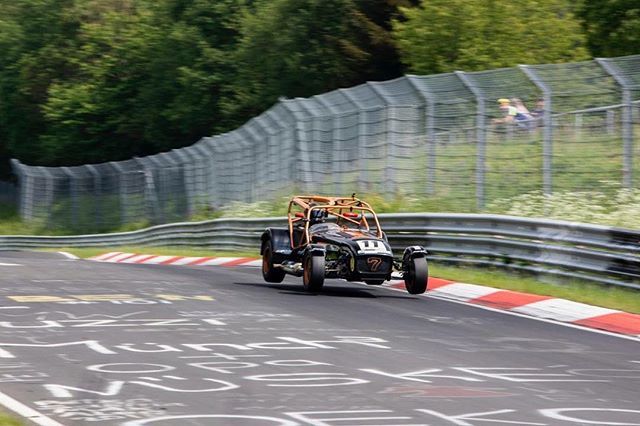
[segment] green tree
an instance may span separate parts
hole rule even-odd
[[[76,71],[74,77],[53,82],[49,88],[47,101],[43,106],[47,127],[41,138],[49,163],[78,163],[125,159],[135,155],[144,155],[192,144],[200,137],[212,134],[222,124],[219,103],[234,73],[229,52],[234,44],[233,16],[240,11],[241,1],[225,1],[214,4],[202,0],[157,2],[139,0],[128,5],[127,10],[111,9],[82,13],[93,18],[82,23],[78,36],[79,47],[71,59]]]
[[[584,47],[585,41],[578,22],[573,15],[570,2],[566,0],[534,0],[526,2],[515,2],[503,0],[423,0],[418,8],[402,8],[404,19],[393,21],[394,35],[404,63],[415,73],[434,73],[447,72],[459,69],[470,71],[512,66],[522,63],[530,64],[563,62],[587,58],[587,52]]]
[[[0,0],[0,52],[0,140],[0,175],[6,174],[9,155],[30,164],[61,165],[118,160],[191,144],[201,137],[232,126],[221,113],[220,102],[228,96],[236,67],[232,57],[239,35],[237,28],[241,12],[250,0]]]
[[[246,13],[242,22],[242,37],[236,57],[239,65],[238,76],[235,81],[235,96],[228,105],[228,111],[245,117],[260,113],[282,96],[291,97],[308,96],[359,83],[376,74],[372,52],[372,46],[384,45],[386,30],[368,18],[353,0],[263,0],[255,4],[255,9],[250,13]]]
[[[68,75],[70,71],[67,66],[66,51],[72,48],[78,23],[68,12],[72,0],[0,0],[0,9],[3,13],[0,17],[0,64],[0,157],[5,151],[5,156],[17,157],[36,163],[40,152],[38,140],[40,134],[46,127],[40,106],[47,96],[48,85],[55,76]],[[8,161],[0,158],[0,176],[8,174]]]
[[[582,19],[582,23],[587,35],[588,45],[593,55],[606,57],[640,54],[640,3],[636,0],[583,0],[578,9],[578,16]]]

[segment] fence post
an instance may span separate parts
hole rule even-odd
[[[273,122],[278,128],[274,135],[270,135],[269,142],[272,137],[277,137],[282,134],[282,143],[286,154],[282,156],[281,168],[284,173],[280,178],[280,180],[289,184],[277,189],[299,190],[290,184],[294,182],[299,183],[298,169],[300,152],[300,142],[298,128],[299,123],[297,117],[285,106],[286,98],[280,98],[278,104],[265,113]]]
[[[327,101],[321,96],[314,96],[317,102],[326,108],[330,112],[333,122],[333,126],[331,131],[332,139],[332,147],[331,152],[333,153],[332,158],[332,182],[335,194],[342,194],[342,187],[341,176],[343,171],[343,167],[341,159],[342,153],[342,140],[341,129],[342,121],[340,116],[340,112],[335,109],[334,106]]]
[[[210,189],[212,186],[213,160],[210,152],[205,148],[206,144],[206,140],[202,140],[191,147],[200,154],[203,163],[202,168],[203,172],[202,191],[201,191],[206,200],[205,204],[207,208],[210,208],[213,203],[213,193]]]
[[[385,187],[385,195],[395,194],[397,189],[395,182],[395,166],[392,162],[396,157],[395,129],[394,122],[391,111],[392,111],[391,103],[386,96],[377,86],[377,82],[367,82],[367,85],[378,95],[385,105],[386,119],[385,128],[387,135],[387,142],[389,150],[385,160],[385,171],[384,175]]]
[[[95,209],[95,216],[96,224],[101,225],[103,224],[102,205],[103,197],[102,182],[100,176],[100,174],[94,166],[90,164],[84,166],[89,172],[92,176],[94,181],[94,188],[96,196],[94,203]]]
[[[211,164],[210,199],[212,206],[219,207],[224,203],[223,181],[220,177],[220,168],[218,165],[219,147],[218,139],[223,135],[218,135],[214,137],[205,138],[205,145],[210,153]]]
[[[191,216],[195,211],[195,200],[196,196],[195,183],[195,174],[191,158],[183,152],[183,149],[173,149],[166,157],[171,158],[174,155],[179,158],[178,167],[182,168],[182,172],[184,185],[184,191],[186,196],[187,206],[186,212],[187,216]]]
[[[358,185],[358,191],[361,191],[367,187],[367,178],[368,160],[366,152],[366,133],[363,115],[367,107],[361,103],[358,99],[353,96],[349,90],[339,89],[339,92],[343,94],[357,109],[358,119],[358,164],[359,168]]]
[[[32,212],[28,212],[26,205],[27,194],[28,184],[28,177],[27,173],[23,170],[23,166],[19,161],[15,159],[11,159],[11,165],[14,173],[18,178],[18,192],[17,196],[18,210],[20,216],[23,220],[27,220],[32,219]]]
[[[157,177],[155,171],[159,175],[164,167],[163,163],[157,158],[157,154],[136,159],[145,166],[144,172],[145,176],[145,189],[146,193],[150,194],[150,199],[152,203],[154,215],[154,221],[157,223],[165,223],[166,221],[165,212],[166,200],[160,192],[163,189],[157,185],[156,180]],[[145,164],[144,161],[148,161],[151,165]]]
[[[67,167],[59,167],[62,171],[69,179],[69,186],[71,202],[71,221],[72,225],[78,226],[78,211],[79,207],[78,202],[78,194],[76,181],[74,173]]]
[[[116,162],[109,162],[108,164],[114,169],[118,177],[118,188],[120,203],[120,207],[121,225],[128,223],[127,200],[127,195],[125,191],[125,185],[124,180],[126,175],[124,170],[121,165]]]
[[[242,151],[245,156],[249,157],[245,171],[242,175],[242,179],[246,181],[246,186],[244,184],[245,202],[250,203],[258,201],[258,193],[260,193],[260,198],[271,198],[267,193],[268,189],[265,187],[263,192],[256,191],[256,185],[260,179],[259,168],[267,165],[264,163],[269,161],[268,157],[258,161],[258,148],[260,140],[259,134],[251,128],[251,123],[254,123],[261,128],[262,133],[266,135],[266,144],[269,144],[269,140],[272,136],[269,129],[262,125],[258,119],[254,118],[237,130],[242,136],[242,145],[245,141],[248,145],[248,148]],[[276,176],[269,177],[267,173],[266,180],[274,183],[279,180]],[[274,190],[272,185],[271,190]]]
[[[406,78],[421,99],[422,98],[426,105],[425,112],[425,128],[427,144],[427,193],[431,195],[435,194],[436,174],[436,147],[435,124],[435,104],[434,97],[430,90],[424,85],[421,89],[414,80],[418,76],[412,75],[407,75]]]
[[[633,107],[632,84],[616,64],[611,62],[608,58],[596,58],[595,60],[616,82],[622,89],[622,101],[623,105],[622,122],[623,152],[623,187],[628,188],[632,188],[633,184],[633,151],[634,147],[633,134]]]
[[[304,178],[305,185],[300,190],[307,192],[311,191],[311,184],[313,181],[313,170],[311,164],[311,158],[308,151],[312,149],[313,139],[310,140],[307,135],[307,131],[303,131],[303,121],[299,119],[289,104],[294,101],[308,115],[305,119],[306,122],[313,121],[317,115],[312,109],[307,106],[304,100],[295,99],[293,100],[282,100],[282,105],[296,118],[296,140],[299,145],[298,150],[300,156],[297,162],[300,164],[300,172]],[[302,147],[303,143],[306,147]]]
[[[196,208],[203,206],[207,206],[208,204],[206,200],[206,170],[205,170],[206,154],[204,157],[197,144],[195,144],[180,150],[184,155],[190,158],[193,169],[193,186],[195,195],[194,204]]]
[[[485,100],[480,89],[474,85],[470,78],[463,71],[455,71],[455,73],[466,87],[470,90],[475,97],[477,105],[476,117],[477,150],[476,173],[476,202],[478,210],[484,210],[486,199],[485,189],[486,159],[486,132],[485,123],[486,111]]]
[[[553,190],[552,172],[553,170],[553,124],[552,119],[552,91],[546,84],[537,74],[534,70],[527,65],[518,65],[523,72],[534,84],[534,85],[543,92],[544,106],[543,119],[544,123],[543,144],[543,193],[547,195],[552,194]]]
[[[53,175],[47,168],[42,166],[38,166],[37,169],[41,172],[44,177],[45,183],[45,194],[46,210],[45,215],[46,219],[45,222],[49,223],[53,209],[54,205],[53,204],[55,189],[55,184]]]

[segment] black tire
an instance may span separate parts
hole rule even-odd
[[[324,256],[316,256],[308,255],[304,257],[303,272],[303,282],[305,290],[312,292],[320,292],[323,286],[325,277],[325,260]]]
[[[364,282],[368,285],[380,285],[384,283],[386,281],[383,279],[379,279],[375,280],[365,280]]]
[[[262,274],[265,281],[272,283],[279,283],[283,281],[286,274],[283,270],[275,268],[273,264],[273,250],[272,245],[270,240],[267,240],[264,244],[263,250],[262,263]]]
[[[426,258],[422,257],[407,260],[406,270],[404,274],[405,287],[409,294],[421,294],[425,292],[427,288],[428,274],[428,267]]]

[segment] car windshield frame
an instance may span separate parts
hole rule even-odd
[[[374,228],[376,232],[375,237],[382,240],[383,234],[377,215],[371,206],[364,201],[356,198],[312,196],[296,196],[291,199],[287,213],[288,219],[291,245],[293,249],[303,247],[311,242],[309,228],[311,224],[312,211],[321,210],[326,211],[328,216],[335,217],[338,224],[346,229],[370,233]],[[294,227],[299,226],[300,222],[304,223],[304,237],[298,246],[294,242]],[[294,212],[296,208],[303,211]],[[358,217],[352,217],[354,213]],[[342,225],[352,225],[352,227]]]

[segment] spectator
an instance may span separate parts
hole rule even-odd
[[[516,109],[516,113],[515,117],[514,117],[516,121],[525,121],[534,119],[532,115],[523,103],[520,98],[512,98],[512,102]]]
[[[512,106],[510,100],[506,98],[502,98],[498,100],[500,110],[504,117],[491,120],[495,124],[502,124],[513,123],[517,114],[517,110],[516,107]]]
[[[535,109],[531,110],[531,115],[536,119],[541,119],[544,115],[544,109],[545,105],[544,100],[543,98],[538,98],[535,105]]]

